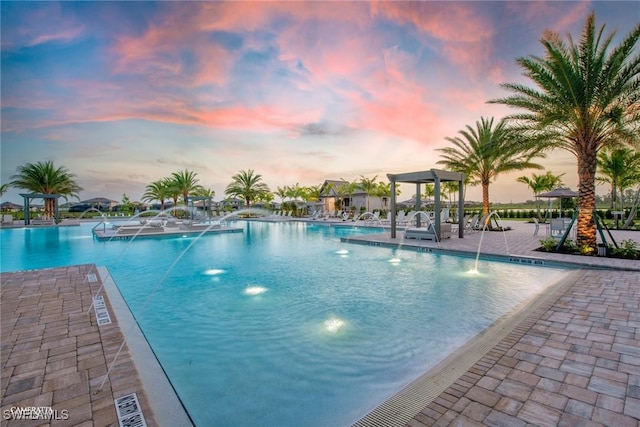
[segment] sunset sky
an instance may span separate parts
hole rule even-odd
[[[579,39],[587,15],[595,10],[598,26],[606,23],[606,33],[618,30],[614,43],[627,35],[640,19],[639,1],[503,2],[359,2],[21,2],[1,1],[1,182],[6,183],[19,165],[49,160],[72,171],[81,187],[80,199],[102,196],[120,201],[124,192],[133,200],[140,200],[146,185],[185,168],[197,173],[203,186],[216,190],[215,200],[221,200],[232,175],[243,169],[255,169],[274,192],[279,185],[319,185],[326,179],[357,179],[434,168],[447,138],[484,116],[498,119],[515,110],[485,102],[507,95],[498,85],[505,82],[529,83],[514,62],[517,57],[544,54],[539,40],[546,28]],[[491,201],[522,201],[533,197],[525,184],[515,183],[515,177],[540,171],[528,171],[500,177],[491,188]],[[566,172],[564,182],[575,190],[577,181],[574,157],[557,151],[540,162],[556,174]],[[21,203],[20,190],[12,189],[1,199]],[[481,200],[479,186],[468,190],[467,200]],[[406,188],[400,198],[411,197],[413,188]]]

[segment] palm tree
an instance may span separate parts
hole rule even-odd
[[[277,196],[280,197],[281,201],[281,205],[284,204],[284,200],[287,196],[287,187],[285,186],[284,188],[278,186],[276,191],[273,193]]]
[[[387,203],[391,195],[391,182],[384,182],[380,181],[377,185],[372,195],[373,195],[382,199],[384,203],[384,210],[387,211]],[[396,186],[396,196],[399,196],[401,192],[400,186]]]
[[[359,188],[359,184],[356,181],[350,182],[342,178],[341,179],[342,183],[336,190],[343,201],[343,208],[345,207],[344,200],[346,195],[349,200],[349,207],[352,208],[352,196],[355,191]]]
[[[261,198],[265,192],[270,192],[269,188],[266,183],[262,182],[262,176],[259,174],[255,174],[253,170],[249,169],[248,171],[242,170],[237,174],[232,177],[233,181],[229,184],[225,190],[225,195],[239,198],[245,201],[245,208],[250,209],[252,202]]]
[[[0,196],[4,195],[8,190],[10,186],[8,183],[6,183],[1,185],[0,186]]]
[[[191,194],[202,189],[202,187],[198,183],[197,173],[185,169],[184,171],[180,171],[172,173],[171,178],[172,183],[172,187],[182,196],[184,205],[188,209],[187,203],[189,194]]]
[[[9,184],[14,187],[24,189],[34,193],[47,194],[61,194],[67,201],[69,197],[79,198],[77,193],[83,189],[74,181],[75,175],[70,173],[65,167],[55,167],[52,161],[46,161],[44,162],[38,162],[34,164],[28,163],[17,168],[17,173],[9,178],[13,180]],[[44,201],[44,215],[50,218],[55,215],[55,199],[46,198]]]
[[[374,192],[377,185],[376,183],[377,175],[372,178],[365,178],[362,174],[360,179],[359,186],[366,194],[366,211],[369,212],[369,198]]]
[[[618,200],[621,202],[621,210],[624,210],[624,203],[623,196],[624,190],[631,187],[640,181],[640,153],[627,148],[618,148],[614,149],[605,149],[598,154],[597,163],[601,176],[596,177],[596,181],[607,183],[611,185],[611,208],[615,209]],[[621,197],[618,198],[618,191]]]
[[[555,175],[550,171],[548,171],[544,174],[532,174],[530,178],[526,176],[517,177],[517,182],[526,184],[532,191],[536,199],[537,209],[537,215],[538,219],[541,219],[540,210],[540,199],[536,197],[543,192],[550,191],[561,186],[562,185],[562,181],[561,177],[566,174]]]
[[[490,101],[526,110],[526,112],[509,116],[509,120],[516,122],[521,130],[554,148],[559,148],[573,153],[577,157],[579,211],[577,227],[577,245],[587,247],[596,247],[596,230],[593,214],[595,207],[595,181],[598,152],[605,147],[622,143],[638,143],[640,131],[640,57],[637,53],[636,47],[640,34],[640,24],[616,47],[609,49],[615,32],[604,38],[604,25],[596,32],[595,16],[592,12],[587,19],[583,33],[578,44],[568,35],[568,44],[564,43],[558,34],[550,31],[545,32],[541,40],[546,52],[545,57],[531,56],[515,60],[538,88],[532,88],[516,83],[506,83],[501,86],[514,94],[506,98]]]
[[[440,149],[443,159],[436,163],[444,165],[453,171],[465,173],[471,180],[472,185],[480,183],[482,187],[483,203],[483,213],[487,214],[489,210],[489,187],[496,177],[502,173],[533,168],[542,169],[541,165],[531,162],[532,158],[539,155],[539,148],[528,141],[519,139],[515,133],[507,127],[505,120],[500,120],[497,125],[493,127],[493,118],[489,119],[482,117],[480,122],[476,122],[476,128],[467,125],[465,130],[458,131],[463,137],[445,138],[455,146]]]
[[[159,200],[161,207],[161,211],[165,211],[165,202],[171,195],[167,178],[162,180],[155,181],[145,187],[145,191],[141,199],[142,201],[151,202],[155,200]]]

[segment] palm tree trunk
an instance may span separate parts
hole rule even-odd
[[[44,206],[44,214],[45,218],[49,219],[54,217],[54,199],[45,199]]]
[[[578,204],[579,210],[577,224],[577,235],[576,242],[579,247],[586,246],[596,248],[596,228],[593,216],[595,205],[595,188],[596,158],[596,152],[583,152],[578,158],[578,174],[579,180],[578,189],[579,195]]]
[[[483,207],[483,215],[485,215],[489,213],[489,182],[482,182],[482,187]]]

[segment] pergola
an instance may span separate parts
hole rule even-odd
[[[59,219],[59,207],[57,199],[63,196],[60,194],[48,194],[32,193],[30,194],[20,194],[21,197],[23,197],[24,205],[24,219],[25,225],[30,225],[30,204],[32,199],[54,199],[54,217],[56,224]]]
[[[435,192],[434,199],[434,226],[437,236],[441,236],[441,220],[440,183],[455,181],[459,183],[458,214],[458,234],[459,238],[463,238],[464,232],[464,225],[462,223],[464,204],[463,187],[465,176],[463,173],[452,172],[443,170],[433,169],[426,171],[413,172],[398,174],[386,174],[391,183],[391,238],[396,238],[397,225],[396,222],[396,183],[412,183],[416,184],[416,203],[415,210],[420,212],[421,206],[421,201],[419,196],[421,193],[421,184],[434,183],[434,188]],[[417,218],[418,226],[420,225],[420,217],[418,214]]]
[[[207,196],[187,196],[187,208],[195,208],[195,203],[199,201],[203,201],[203,208],[206,213],[207,217],[211,216],[213,200],[213,197]],[[188,209],[188,213],[190,218],[192,217],[192,213],[191,209]]]

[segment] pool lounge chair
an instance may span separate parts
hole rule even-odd
[[[147,224],[139,226],[135,225],[134,226],[126,225],[116,227],[116,235],[126,235],[149,234],[155,234],[164,232],[164,228],[160,222],[153,221],[149,221]]]
[[[208,223],[196,222],[184,221],[179,227],[180,230],[189,231],[194,231],[199,230],[201,231],[211,229],[216,229],[221,227],[221,223]]]
[[[433,224],[431,224],[427,227],[413,228],[407,228],[404,233],[405,239],[429,240],[438,240],[438,241],[449,238],[451,237],[452,227],[451,223],[440,223],[440,238],[436,239],[436,233],[435,228]]]

